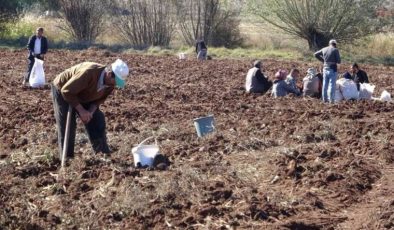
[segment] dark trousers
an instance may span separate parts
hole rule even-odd
[[[29,82],[29,78],[34,64],[35,63],[35,59],[33,58],[36,58],[32,55],[29,55],[28,60],[28,67],[27,72],[24,78],[25,82]],[[45,60],[44,59],[41,55],[38,55],[35,57],[41,60]]]
[[[110,153],[106,137],[106,128],[105,117],[102,111],[100,111],[98,107],[89,123],[85,124],[85,128],[88,134],[89,139],[95,152]],[[69,105],[64,99],[60,92],[55,86],[51,85],[51,89],[53,102],[54,111],[57,129],[58,137],[58,143],[59,155],[61,159],[63,149],[63,145],[65,137],[65,133],[67,118],[67,114]],[[74,157],[74,147],[76,132],[76,112],[73,108],[71,115],[69,143],[68,146],[67,157]],[[81,104],[85,109],[89,108],[90,104]]]
[[[265,94],[268,90],[270,90],[273,85],[273,83],[274,82],[266,80],[268,81],[266,81],[262,83],[260,81],[260,85],[261,83],[262,85],[261,89],[257,90],[256,90],[252,88],[250,91],[250,93],[261,94],[261,95]]]

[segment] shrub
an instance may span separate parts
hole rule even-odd
[[[118,0],[116,3],[114,24],[120,33],[121,37],[130,44],[137,47],[144,48],[151,46],[168,46],[171,40],[175,27],[175,19],[173,13],[173,5],[170,1],[150,0]]]
[[[61,10],[62,16],[66,20],[65,26],[60,27],[65,31],[76,41],[82,42],[88,44],[93,43],[103,30],[105,24],[107,12],[110,5],[110,2],[107,0],[81,0],[77,1],[71,0],[57,0]]]
[[[240,43],[239,23],[236,19],[240,12],[240,8],[235,6],[229,2],[216,0],[185,0],[181,1],[174,1],[175,3],[179,28],[184,39],[188,45],[193,45],[197,39],[202,38],[210,45],[231,47],[233,42]]]

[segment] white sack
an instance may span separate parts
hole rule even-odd
[[[344,99],[342,94],[340,90],[340,85],[338,81],[339,81],[339,79],[336,83],[335,96],[334,100],[335,102],[339,102],[343,100]]]
[[[382,101],[391,102],[391,97],[390,93],[385,90],[384,90],[381,95],[380,100]]]
[[[341,90],[343,97],[345,100],[356,99],[356,100],[359,99],[359,92],[358,92],[356,83],[353,80],[341,78],[336,82],[339,83],[340,92]]]
[[[372,98],[373,93],[375,88],[375,85],[372,85],[368,83],[364,83],[360,84],[359,98],[362,99],[366,99],[371,100]]]
[[[46,82],[45,81],[45,75],[44,71],[43,66],[44,61],[36,58],[29,77],[29,82],[30,86],[34,88],[38,88],[44,86]]]

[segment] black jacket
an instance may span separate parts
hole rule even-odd
[[[27,49],[28,47],[29,53],[29,57],[33,57],[34,51],[34,47],[37,36],[36,35],[32,35],[34,36],[31,36],[28,42]],[[48,49],[48,45],[47,38],[43,36],[42,35],[41,42],[41,54],[46,54],[46,53]]]
[[[366,72],[362,70],[360,70],[355,74],[353,76],[354,81],[357,85],[358,91],[360,88],[360,84],[363,83],[369,83],[369,80]]]
[[[198,41],[196,44],[196,53],[197,53],[203,49],[207,49],[205,42],[201,40],[202,41]]]

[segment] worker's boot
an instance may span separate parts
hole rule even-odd
[[[100,152],[104,154],[108,154],[108,155],[112,153],[112,152],[109,147],[107,143],[107,142],[106,138],[98,138],[100,139],[91,140],[92,147],[95,153],[99,153]]]

